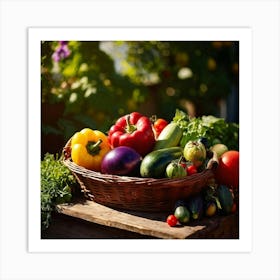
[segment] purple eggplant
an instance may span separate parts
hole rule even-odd
[[[102,161],[101,166],[101,173],[107,174],[118,175],[134,176],[139,173],[139,169],[142,158],[140,154],[138,153],[132,148],[125,146],[120,146],[113,149],[105,155],[105,156]]]

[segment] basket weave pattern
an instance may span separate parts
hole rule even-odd
[[[103,205],[118,209],[122,209],[136,211],[143,211],[152,212],[167,211],[171,210],[178,199],[185,199],[192,195],[199,193],[206,187],[209,181],[214,178],[214,174],[212,170],[214,160],[209,162],[207,168],[202,172],[184,178],[174,179],[164,178],[160,179],[133,177],[104,174],[86,169],[72,162],[70,148],[70,139],[63,150],[64,154],[63,162],[70,170],[76,178],[87,198]]]

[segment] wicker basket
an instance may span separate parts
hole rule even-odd
[[[202,191],[214,177],[213,169],[217,166],[217,159],[215,155],[208,161],[207,168],[202,172],[178,179],[174,179],[164,178],[160,179],[133,177],[102,174],[102,173],[89,170],[75,164],[71,159],[71,138],[65,146],[63,150],[63,162],[75,176],[82,190],[87,198],[96,202],[112,208],[136,211],[152,212],[169,211],[174,207],[175,202],[179,199],[185,199],[192,195],[196,194]]]

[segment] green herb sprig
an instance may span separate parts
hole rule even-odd
[[[57,204],[70,202],[72,198],[72,193],[75,188],[77,184],[75,179],[68,168],[59,160],[58,155],[56,157],[52,154],[47,153],[44,158],[41,162],[41,225],[42,229],[48,228],[51,222],[51,217],[53,212],[56,211],[56,206]]]

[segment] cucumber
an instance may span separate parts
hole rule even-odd
[[[224,214],[228,214],[231,213],[231,210],[233,206],[233,197],[231,192],[227,186],[223,185],[219,185],[217,189],[217,193],[219,201],[221,205],[222,210]]]
[[[174,147],[178,146],[180,141],[183,134],[183,132],[181,128],[180,128],[178,124],[171,122],[163,129],[158,138],[153,149],[153,150],[157,150],[165,148]]]
[[[181,147],[172,147],[170,148],[166,148],[153,151],[146,155],[143,159],[140,166],[140,173],[142,177],[151,178],[164,178],[167,165],[173,160],[180,158],[182,156],[183,150]]]

